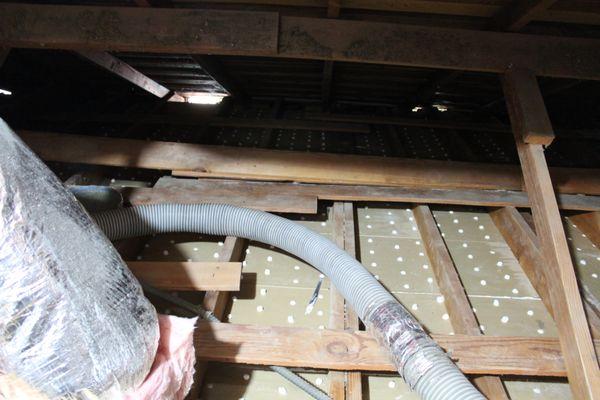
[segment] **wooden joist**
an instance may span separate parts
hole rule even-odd
[[[107,52],[84,50],[78,50],[77,54],[118,76],[124,79],[145,91],[150,93],[160,98],[163,98],[171,93],[169,89],[148,77],[128,64],[120,60]]]
[[[524,133],[521,129],[530,124],[518,120],[521,118],[539,118],[539,116],[522,115],[516,110],[525,108],[520,103],[528,100],[514,92],[508,78],[504,80],[504,89],[510,118],[514,133],[517,150],[521,163],[524,180],[531,204],[532,212],[543,258],[545,262],[544,274],[548,288],[548,293],[559,335],[561,348],[564,355],[570,386],[575,398],[580,399],[600,399],[600,373],[580,296],[576,277],[554,192],[553,185],[546,161],[542,145],[525,143],[523,139]]]
[[[167,142],[151,142],[138,140],[20,131],[20,136],[43,160],[52,161],[167,170],[174,170],[177,175],[195,177],[223,177],[241,179],[290,181],[314,183],[351,184],[414,187],[413,188],[522,190],[522,179],[518,166],[394,158],[256,149],[247,149],[241,153],[236,147],[213,146]],[[552,172],[556,190],[563,193],[600,194],[600,173],[595,169],[554,168]]]
[[[436,279],[440,292],[443,296],[448,315],[455,334],[477,336],[482,334],[475,314],[460,279],[459,274],[428,206],[424,205],[418,205],[413,208],[413,213]],[[474,378],[473,382],[487,398],[498,400],[504,399],[508,400],[508,396],[500,378],[486,375]]]
[[[223,291],[237,291],[240,289],[241,271],[241,263],[237,262],[191,262],[169,261],[128,261],[127,266],[139,280],[159,289],[189,291],[204,291],[208,290]]]
[[[195,332],[196,357],[200,360],[259,365],[275,365],[349,371],[397,372],[388,355],[366,331],[353,332],[315,329],[230,324],[226,323],[209,323],[201,322]],[[496,336],[432,335],[438,344],[452,355],[463,372],[469,374],[539,376],[564,377],[566,372],[558,340],[551,338],[508,337]],[[596,348],[600,349],[600,342],[596,342]]]
[[[329,309],[330,313],[328,327],[335,330],[345,330],[345,302],[344,298],[334,286],[330,284],[329,293]],[[333,240],[337,246],[343,249],[345,240],[344,229],[345,222],[344,219],[344,203],[338,202],[334,202],[332,210],[333,228]],[[329,395],[332,400],[345,400],[345,386],[346,374],[341,371],[330,371],[328,375],[329,385]]]
[[[417,26],[367,21],[287,16],[280,16],[275,12],[171,9],[16,4],[2,4],[0,8],[0,46],[113,51],[136,51],[165,53],[222,54],[252,56],[269,56],[387,64],[501,73],[511,64],[518,64],[533,71],[538,75],[582,79],[600,79],[599,40],[492,32]]]

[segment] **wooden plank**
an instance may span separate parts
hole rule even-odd
[[[124,62],[106,52],[97,51],[79,50],[77,54],[118,76],[124,79],[138,87],[160,98],[167,96],[171,93],[169,89],[158,83]]]
[[[458,272],[444,241],[439,231],[434,218],[428,206],[418,205],[413,208],[413,213],[435,276],[440,292],[444,298],[444,302],[455,334],[477,336],[482,334],[476,317],[461,281]],[[492,376],[478,376],[472,381],[488,399],[504,399],[508,400],[508,396],[500,378]]]
[[[253,11],[231,11],[113,7],[4,4],[0,6],[0,45],[12,47],[49,48],[115,51],[136,51],[165,53],[226,54],[253,56],[270,56],[427,67],[501,73],[511,64],[517,64],[534,71],[537,75],[581,79],[600,79],[600,61],[597,56],[600,49],[600,40],[590,39],[465,30],[367,21],[283,16],[278,19],[278,14]]]
[[[524,180],[530,200],[538,238],[546,266],[544,273],[559,335],[562,351],[564,355],[571,389],[576,399],[600,399],[600,373],[580,296],[576,278],[555,196],[552,182],[545,158],[542,146],[523,142],[523,132],[519,131],[518,115],[511,101],[506,101],[511,122],[513,126],[518,153],[521,163]],[[504,88],[506,99],[515,98],[505,80]]]
[[[125,188],[121,191],[126,201],[133,205],[172,203],[194,204],[207,203],[224,203],[271,212],[317,214],[317,197],[313,195],[291,195],[277,192],[252,190],[249,186],[244,187],[251,190],[245,190],[241,184],[238,188],[223,186],[215,191],[203,191],[198,189],[193,180],[181,180],[167,187],[163,186],[156,186],[152,188]]]
[[[557,0],[521,0],[511,2],[504,7],[494,16],[490,24],[490,29],[506,31],[517,31],[521,29],[535,18],[539,14],[557,2]]]
[[[330,329],[341,330],[345,330],[345,301],[343,297],[333,285],[330,285],[329,291],[330,297],[330,313],[328,326]],[[332,210],[333,228],[333,240],[337,246],[343,249],[345,241],[344,228],[345,224],[344,217],[344,204],[339,202],[334,202]],[[345,386],[346,374],[341,371],[331,371],[328,373],[329,387],[329,396],[334,400],[345,400]]]
[[[520,132],[525,143],[535,144],[539,144],[547,146],[551,144],[555,137],[551,123],[545,107],[544,101],[540,91],[536,76],[531,71],[520,68],[511,68],[504,76],[505,93],[507,103],[509,103],[514,117],[512,119],[515,129]]]
[[[336,201],[404,202],[410,203],[468,205],[495,207],[510,206],[525,208],[529,207],[528,198],[525,192],[480,190],[452,190],[371,186],[312,184],[214,179],[182,179],[165,176],[159,179],[153,189],[171,189],[169,196],[159,197],[151,197],[150,204],[153,200],[166,202],[185,203],[192,199],[196,202],[206,201],[227,202],[243,193],[248,200],[240,205],[250,206],[250,201],[272,196],[276,192],[282,199],[288,199],[289,204],[269,204],[269,211],[278,212],[299,212],[303,208],[297,200],[307,197],[313,199]],[[563,209],[576,210],[600,210],[600,196],[569,195],[561,194],[559,207]],[[129,188],[122,192],[126,201],[128,200],[134,204],[145,204],[148,188]]]
[[[554,315],[547,278],[544,272],[546,268],[539,241],[529,224],[521,213],[515,207],[504,207],[490,212],[490,216],[505,240],[540,297],[546,308],[552,316]],[[582,290],[583,304],[588,320],[588,324],[595,339],[600,339],[600,317],[597,310],[594,306],[597,302],[592,293]]]
[[[154,287],[161,289],[189,291],[205,291],[209,290],[222,291],[239,291],[240,287],[241,273],[241,263],[237,262],[192,262],[170,261],[128,261],[127,265],[129,268],[138,279],[147,283]]]
[[[237,147],[211,146],[169,142],[146,141],[48,133],[19,131],[21,137],[43,160],[167,170],[175,170],[178,175],[198,177],[221,177],[260,180],[277,180],[313,183],[350,184],[437,188],[521,190],[522,184],[518,166],[394,158],[256,149],[246,149],[241,153]],[[564,193],[600,194],[600,172],[592,169],[572,169],[556,168],[552,170],[557,190]]]
[[[260,365],[276,365],[320,369],[383,372],[397,372],[386,351],[379,346],[369,333],[362,331],[354,332],[297,328],[200,322],[195,332],[195,343],[198,359],[212,361]],[[497,336],[432,335],[438,344],[452,355],[463,372],[469,374],[542,376],[562,377],[566,375],[565,366],[558,339],[552,338],[507,337]],[[595,346],[600,350],[600,342],[596,341]]]
[[[216,56],[202,55],[197,55],[190,55],[202,68],[206,72],[215,80],[232,96],[237,99],[243,101],[241,102],[247,101],[248,97],[247,93],[237,80],[232,77],[226,70],[225,67]]]
[[[275,55],[277,51],[278,14],[270,12],[249,12],[239,11],[162,9],[147,7],[113,7],[13,4],[1,4],[0,9],[0,46],[78,50],[123,51],[139,52],[250,55]]]
[[[579,230],[598,248],[600,249],[600,212],[590,212],[581,214],[573,215],[569,217],[572,223],[576,225]]]

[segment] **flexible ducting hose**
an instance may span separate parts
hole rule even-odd
[[[323,236],[291,221],[265,212],[220,204],[157,204],[108,211],[95,216],[97,222],[109,238],[113,240],[159,233],[176,232],[191,232],[240,237],[272,245],[303,259],[325,274],[353,308],[378,341],[389,350],[392,359],[404,380],[425,400],[480,400],[484,399],[448,357],[426,333],[414,318],[360,263]]]

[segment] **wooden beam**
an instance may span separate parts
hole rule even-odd
[[[240,287],[241,271],[241,263],[237,262],[181,262],[159,261],[155,262],[151,261],[128,261],[127,265],[129,268],[138,279],[155,287],[160,289],[190,291],[205,291],[209,290],[220,291],[239,291]]]
[[[554,312],[549,291],[549,286],[545,272],[545,263],[539,241],[530,225],[519,211],[513,207],[503,207],[490,212],[490,216],[517,259],[520,265],[540,297],[549,313],[554,316]],[[581,294],[583,298],[583,304],[591,331],[595,339],[600,339],[600,317],[594,305],[597,301],[593,295],[583,290]]]
[[[394,158],[254,149],[245,149],[242,153],[236,147],[212,146],[167,142],[151,142],[138,140],[20,131],[21,138],[44,160],[77,163],[178,171],[176,175],[200,177],[220,177],[262,180],[277,180],[316,183],[376,185],[430,188],[520,190],[523,185],[518,166]],[[600,194],[600,172],[592,169],[572,169],[556,168],[552,170],[557,191],[565,193]]]
[[[600,399],[600,373],[578,288],[577,282],[555,196],[552,182],[545,158],[542,146],[523,142],[523,132],[519,130],[522,126],[518,121],[519,115],[512,101],[519,98],[512,93],[511,85],[504,80],[505,97],[512,100],[507,102],[510,119],[513,126],[518,153],[521,163],[524,180],[530,200],[537,233],[546,266],[544,270],[550,299],[566,364],[570,386],[575,398],[580,399]]]
[[[324,329],[296,328],[199,322],[195,332],[196,357],[200,360],[257,365],[278,365],[292,367],[349,371],[397,372],[386,351],[379,346],[369,333],[363,331],[353,332]],[[564,377],[566,373],[563,357],[558,340],[553,338],[510,337],[495,336],[431,335],[438,344],[452,355],[460,369],[467,374],[538,376]],[[595,341],[596,348],[600,349],[600,342]]]
[[[266,56],[384,64],[501,73],[511,64],[517,64],[532,70],[537,75],[581,79],[600,79],[600,61],[597,56],[600,49],[600,40],[464,30],[367,21],[285,16],[267,12],[172,9],[15,4],[1,4],[0,9],[0,46],[16,47],[117,51],[137,51],[166,53],[219,54],[254,56]]]
[[[489,25],[490,29],[504,31],[517,31],[521,29],[530,22],[543,11],[544,11],[558,1],[556,0],[514,0],[496,13]]]
[[[539,144],[547,146],[551,144],[554,139],[554,132],[538,85],[536,76],[529,70],[518,68],[511,68],[504,76],[505,93],[507,104],[508,102],[512,113],[512,122],[514,129],[521,133],[523,142],[531,144]]]
[[[444,298],[444,302],[455,334],[477,336],[482,334],[476,317],[461,281],[458,272],[444,241],[439,231],[434,218],[428,206],[418,205],[413,208],[413,213],[437,282],[440,292]],[[508,400],[508,396],[500,378],[492,376],[480,376],[473,379],[474,383],[486,398],[498,400],[503,399]]]
[[[171,93],[170,89],[163,86],[140,72],[126,63],[106,52],[83,50],[78,50],[77,54],[118,76],[124,79],[145,91],[154,95],[162,99]]]

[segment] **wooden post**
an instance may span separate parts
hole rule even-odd
[[[571,389],[576,399],[600,399],[600,373],[577,284],[574,268],[571,259],[552,183],[541,144],[529,144],[524,141],[526,134],[525,127],[534,125],[531,121],[547,120],[548,116],[532,115],[521,111],[527,109],[524,104],[530,100],[528,94],[515,88],[523,79],[521,70],[507,70],[504,79],[504,91],[526,188],[528,193],[537,232],[546,267],[543,272],[548,286],[550,301],[559,333],[561,347],[564,357]],[[546,109],[536,108],[535,112],[546,114]]]
[[[441,293],[444,297],[450,321],[455,333],[461,335],[482,335],[479,325],[450,254],[438,229],[434,218],[428,206],[424,205],[419,205],[413,208],[414,216],[432,266],[433,271]],[[481,376],[473,379],[473,382],[486,397],[493,400],[499,399],[508,400],[508,396],[500,378],[495,376]]]
[[[247,240],[229,236],[225,239],[224,244],[219,253],[218,262],[225,262],[241,261],[244,256],[244,251],[247,246]],[[229,297],[229,292],[217,291],[207,291],[203,300],[203,307],[207,310],[211,311],[218,319],[222,320]],[[207,370],[207,362],[197,362],[193,385],[190,391],[189,399],[194,399],[198,398],[202,387],[203,380]]]
[[[334,286],[331,284],[329,289],[330,295],[330,306],[329,329],[343,330],[345,327],[345,304],[344,299]],[[340,248],[344,249],[344,203],[339,202],[335,202],[332,209],[333,223],[333,235],[334,241]],[[329,396],[334,400],[345,400],[345,372],[339,371],[329,371]]]

